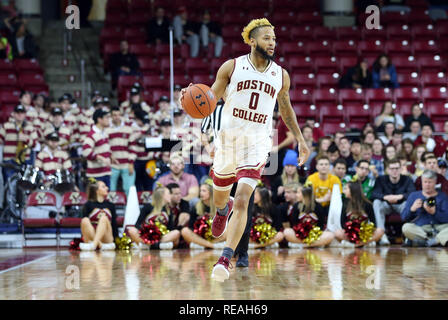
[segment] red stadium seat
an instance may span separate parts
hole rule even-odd
[[[420,55],[416,57],[416,60],[418,64],[421,71],[423,72],[427,72],[431,71],[435,72],[444,71],[446,68],[446,64],[439,55],[433,55],[429,54],[431,55],[423,55],[425,56]]]
[[[336,57],[324,56],[319,56],[321,57],[317,57],[313,60],[315,68],[317,74],[324,72],[327,73],[331,73],[338,72],[339,70],[339,66],[338,61]]]
[[[318,26],[323,24],[322,17],[317,11],[313,12],[300,12],[300,13],[296,15],[296,22],[297,22],[303,25]]]
[[[428,10],[413,10],[409,13],[409,17],[408,18],[411,23],[416,24],[416,23],[421,24],[429,24],[433,22],[428,14]],[[426,2],[426,9],[428,5]],[[407,5],[409,5],[408,2]]]
[[[204,84],[210,86],[212,85],[214,81],[214,77],[211,77],[213,76],[202,74],[198,74],[200,75],[193,75],[192,80],[193,84],[194,83]]]
[[[300,41],[296,42],[290,42],[284,43],[281,45],[282,55],[285,57],[290,57],[298,55],[306,55],[305,44],[304,42]]]
[[[392,100],[393,102],[393,94],[392,90],[388,89],[365,89],[365,94],[366,100],[368,104],[371,108],[373,108],[377,105],[382,105],[387,101]]]
[[[327,106],[323,105],[321,106],[317,106],[318,110],[319,108],[321,122],[324,123],[344,123],[345,121],[345,111],[342,105]]]
[[[115,205],[119,205],[123,206],[126,205],[126,195],[124,192],[114,191],[110,191],[107,196],[107,200],[114,204]]]
[[[302,41],[313,40],[313,28],[309,25],[296,25],[291,28],[291,38],[294,39],[299,39]]]
[[[367,106],[364,106],[361,104],[357,105],[354,105],[344,106],[344,110],[347,117],[347,123],[351,126],[355,123],[361,123],[363,124],[368,123],[372,121],[371,111],[370,110]]]
[[[140,67],[140,71],[145,75],[159,75],[161,72],[161,63],[157,61],[156,62],[153,58],[147,57],[141,57],[138,59]],[[169,69],[169,63],[168,65],[168,71]]]
[[[425,104],[429,104],[433,103],[442,104],[448,103],[448,97],[447,88],[448,87],[445,86],[441,87],[431,87],[423,88],[422,93],[423,100]]]
[[[407,104],[405,105],[411,104],[422,101],[421,91],[416,87],[412,88],[410,87],[406,87],[404,88],[396,88],[394,91],[394,95],[396,103],[401,107],[405,102]]]
[[[129,6],[129,10],[133,12],[136,11],[136,12],[142,10],[149,11],[151,8],[151,2],[146,0],[134,0],[130,2],[128,6]]]
[[[325,135],[332,135],[336,133],[342,131],[343,133],[346,129],[346,124],[344,123],[339,123],[327,122],[321,124],[321,128],[323,131]]]
[[[328,41],[334,41],[337,37],[336,29],[332,28],[325,27],[321,26],[317,26],[313,28],[313,36],[314,40],[319,41],[327,40]]]
[[[304,104],[308,106],[312,104],[312,90],[299,88],[301,89],[290,90],[290,98],[293,105],[300,104]]]
[[[161,90],[157,89],[152,91],[153,99],[151,102],[155,107],[156,105],[156,111],[158,108],[158,100],[159,100],[161,96],[169,96],[170,94],[168,89],[165,89]]]
[[[357,45],[357,41],[351,40],[339,40],[341,41],[337,41],[333,42],[333,49],[332,49],[335,56],[345,56],[343,57],[350,56],[357,56],[357,52],[358,50]]]
[[[146,89],[150,91],[153,90],[158,89],[165,90],[169,90],[169,78],[163,78],[159,76],[153,75],[155,76],[144,76],[143,79],[143,84]]]
[[[318,122],[320,116],[319,112],[314,105],[310,105],[306,106],[295,106],[293,107],[296,114],[297,115],[299,115],[299,119],[306,119],[310,117],[314,117]]]
[[[150,57],[154,58],[156,56],[155,51],[155,47],[148,44],[138,43],[134,43],[136,44],[130,44],[129,47],[129,51],[139,57]]]
[[[343,74],[345,74],[349,68],[354,67],[358,62],[358,58],[357,56],[353,56],[351,57],[341,57],[339,58],[340,70]]]
[[[298,89],[298,88],[311,90],[315,88],[317,84],[315,75],[312,73],[307,74],[301,73],[294,73],[291,78],[291,81],[292,87]]]
[[[410,73],[401,73],[397,74],[397,80],[401,88],[402,87],[419,87],[421,84],[420,78],[417,72],[414,72]]]
[[[383,12],[381,15],[381,24],[383,25],[387,25],[387,28],[389,28],[391,24],[407,24],[408,22],[408,15],[406,12],[402,11],[391,11],[387,12]]]
[[[323,89],[338,88],[338,84],[340,79],[340,74],[336,72],[332,72],[334,73],[318,73],[316,77],[318,88]]]
[[[337,34],[337,39],[341,41],[350,41],[348,40],[356,41],[361,40],[361,32],[359,28],[355,27],[339,27],[335,29]]]
[[[19,102],[20,91],[18,90],[1,90],[0,93],[0,100],[2,104],[12,104],[17,105]]]
[[[328,56],[332,54],[332,43],[327,40],[324,40],[320,41],[315,41],[307,43],[306,47],[306,51],[309,55],[314,57],[317,56]]]
[[[212,58],[211,61],[210,65],[211,69],[210,70],[211,74],[216,75],[218,70],[222,65],[223,64],[229,59],[225,58]]]
[[[315,89],[313,92],[313,100],[316,105],[324,104],[337,105],[337,93],[335,89]]]
[[[205,74],[208,75],[210,74],[210,68],[209,63],[205,61],[201,58],[187,58],[185,62],[185,71],[189,76],[198,75],[198,74],[203,75]],[[246,50],[247,52],[247,47]]]
[[[407,57],[402,56],[398,56],[391,59],[393,64],[394,64],[396,68],[397,73],[408,73],[417,72],[418,70],[418,65],[413,56]]]
[[[414,55],[425,54],[437,54],[439,49],[436,41],[434,40],[414,40],[412,43],[413,49],[413,53]]]
[[[17,89],[18,85],[17,78],[15,74],[13,73],[9,74],[0,74],[0,89],[1,91],[6,90],[13,90]]]
[[[378,30],[376,29],[371,29],[363,28],[362,31],[362,39],[365,41],[376,41],[374,40],[386,41],[388,37],[386,29],[384,28]],[[365,21],[364,19],[364,22],[361,24],[364,25]]]
[[[120,91],[124,89],[125,90],[127,90],[133,86],[135,82],[141,82],[141,78],[137,76],[130,76],[121,75],[118,79],[118,90]]]
[[[127,11],[123,12],[116,12],[107,14],[104,23],[105,27],[109,27],[122,26],[126,25],[129,19],[128,16]]]
[[[151,204],[152,202],[152,192],[150,191],[142,191],[137,193],[138,197],[139,204],[143,205],[147,204]]]
[[[164,57],[159,61],[155,63],[158,64],[159,69],[165,77],[169,77],[170,71],[170,58],[168,57]],[[181,75],[185,75],[185,64],[182,60],[176,59],[174,60],[173,61],[173,66],[174,74]]]
[[[82,192],[68,192],[63,195],[62,204],[65,208],[76,206],[80,207],[84,205],[87,201],[87,197],[86,193]],[[61,228],[79,228],[81,223],[82,217],[64,217],[60,219],[59,224]]]
[[[146,39],[146,32],[144,28],[140,27],[131,27],[125,29],[124,36],[128,41],[130,43],[134,43],[132,44],[139,43],[145,43]],[[134,17],[131,19],[134,20]]]
[[[360,56],[365,56],[368,54],[372,55],[376,55],[376,56],[384,52],[384,50],[385,42],[380,40],[374,40],[370,41],[362,41],[358,43],[359,52]]]
[[[420,76],[423,88],[424,87],[440,87],[447,86],[447,78],[445,73],[443,72],[422,72],[421,76]]]
[[[385,48],[388,55],[392,57],[403,56],[407,57],[412,55],[412,49],[410,41],[406,40],[390,40],[386,42]]]
[[[410,41],[412,37],[412,35],[411,28],[406,24],[400,25],[402,24],[394,24],[396,25],[391,25],[386,28],[387,33],[389,41],[390,40],[405,40]]]
[[[3,103],[1,108],[0,117],[0,123],[3,123],[8,121],[17,103],[13,104],[9,104]]]
[[[437,33],[435,26],[431,23],[432,24],[417,24],[413,23],[412,30],[412,36],[414,40],[433,40],[438,38]]]
[[[20,76],[19,81],[22,88],[22,89],[27,90],[34,92],[44,91],[48,91],[48,86],[45,81],[45,80],[42,75],[38,74],[25,74]]]
[[[436,30],[438,37],[438,38],[442,39],[448,37],[448,20],[438,20],[437,23]]]
[[[360,105],[364,105],[365,103],[365,95],[364,90],[360,89],[340,89],[339,92],[339,101],[343,106],[355,104]]]
[[[227,42],[229,42],[240,40],[241,36],[240,33],[240,25],[238,24],[235,25],[231,23],[234,21],[223,22],[229,24],[222,27],[222,35],[223,39]],[[227,17],[235,17],[235,15],[227,15],[229,16],[224,16]]]
[[[8,74],[15,73],[15,68],[13,62],[7,59],[4,59],[0,60],[0,74]]]
[[[296,73],[310,73],[314,72],[314,66],[310,57],[301,56],[297,56],[295,57],[291,57],[288,62],[289,68],[289,70],[288,70],[291,74]]]
[[[237,57],[242,55],[247,54],[247,44],[240,42],[232,42],[231,47],[231,52],[233,56]]]
[[[174,85],[178,84],[182,86],[182,87],[186,87],[190,84],[188,83],[192,83],[194,81],[189,77],[185,75],[179,74],[178,75],[174,75],[173,79],[174,81]]]
[[[271,17],[274,25],[278,25],[284,23],[293,24],[296,22],[296,18],[293,11],[288,12],[274,11]]]

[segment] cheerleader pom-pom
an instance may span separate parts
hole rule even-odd
[[[165,225],[158,221],[156,221],[155,224],[159,230],[162,236],[167,235],[165,234],[169,233],[169,231]]]
[[[122,237],[117,237],[115,240],[116,248],[119,250],[128,251],[131,249],[131,245],[132,241],[126,234],[124,232]]]
[[[80,250],[80,243],[84,241],[83,240],[82,238],[75,238],[70,242],[69,249],[70,250]]]
[[[277,231],[270,224],[266,223],[264,223],[253,226],[251,230],[250,237],[253,241],[263,244],[267,243],[272,239],[274,238],[277,233]]]
[[[204,215],[194,223],[193,228],[193,232],[200,236],[201,237],[209,241],[213,240],[213,236],[211,230],[212,219],[208,215]]]
[[[303,240],[304,243],[308,245],[309,245],[314,242],[317,241],[323,232],[320,228],[319,226],[314,226],[309,232],[308,236]]]
[[[371,222],[363,221],[360,226],[359,237],[360,241],[364,242],[362,243],[367,243],[372,237],[375,228],[373,223]]]
[[[303,241],[304,240],[308,237],[311,230],[313,229],[314,225],[311,221],[308,220],[297,224],[293,227],[293,229],[297,238]]]
[[[149,223],[143,225],[140,231],[140,236],[142,240],[143,240],[145,244],[151,245],[160,241],[162,236],[162,234],[160,230],[156,224],[152,219]]]
[[[346,222],[345,227],[345,231],[348,238],[350,242],[357,244],[359,244],[360,240],[360,234],[361,224],[359,220],[355,219],[350,221]]]

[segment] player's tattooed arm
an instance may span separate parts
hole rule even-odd
[[[211,88],[215,94],[217,101],[218,101],[223,97],[224,93],[232,75],[234,69],[235,63],[234,59],[230,60],[229,60],[222,64],[217,73],[216,79]]]
[[[304,139],[301,131],[297,121],[296,115],[292,107],[289,96],[290,80],[289,74],[283,68],[283,86],[278,95],[277,99],[278,103],[279,111],[283,120],[290,131],[295,137],[299,144],[299,166],[303,165],[309,157],[310,152]]]

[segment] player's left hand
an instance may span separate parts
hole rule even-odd
[[[305,163],[308,159],[310,155],[310,151],[305,141],[299,141],[298,152],[299,150],[299,162],[298,166],[300,167],[305,164]]]
[[[187,88],[182,88],[180,93],[179,100],[180,105],[183,106],[183,97],[186,92],[188,88],[189,87],[193,85],[193,83],[190,83]]]

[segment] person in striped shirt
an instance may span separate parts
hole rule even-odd
[[[128,194],[130,187],[135,184],[135,179],[134,162],[137,155],[130,150],[130,140],[134,130],[133,128],[125,124],[119,107],[112,107],[111,111],[112,119],[111,126],[106,129],[108,135],[113,159],[115,159],[117,163],[112,163],[111,168],[112,173],[111,176],[111,191],[117,191],[117,184],[120,177],[122,178],[124,193]]]
[[[99,109],[94,112],[93,117],[94,124],[90,132],[85,139],[83,146],[82,156],[87,159],[87,167],[86,176],[95,178],[96,180],[103,181],[108,187],[110,186],[111,164],[113,163],[117,163],[115,159],[113,159],[109,142],[109,138],[105,129],[110,125],[110,116],[109,111],[103,109]]]
[[[0,127],[0,142],[3,146],[3,162],[10,163],[16,163],[16,160],[19,155],[19,149],[25,150],[24,153],[24,159],[26,164],[32,164],[33,160],[31,157],[31,151],[35,146],[37,139],[37,134],[32,124],[26,121],[26,110],[24,106],[19,105],[14,108],[11,119]],[[4,168],[4,181],[14,174],[14,170],[6,168]],[[29,149],[21,149],[27,147]]]
[[[74,137],[73,137],[71,128],[67,126],[64,122],[63,113],[62,108],[56,107],[51,110],[51,115],[48,122],[46,123],[43,134],[45,138],[52,132],[57,132],[59,137],[59,146],[64,150],[68,150],[70,145],[73,141]]]
[[[41,152],[37,155],[35,163],[35,167],[39,168],[43,172],[46,179],[48,179],[50,175],[54,174],[58,170],[72,170],[72,165],[68,153],[60,148],[59,143],[59,134],[55,131],[54,131],[46,135],[46,143],[43,148]]]

